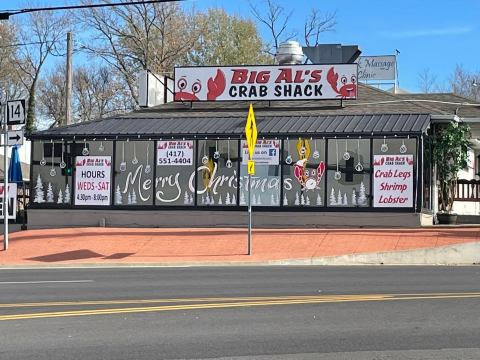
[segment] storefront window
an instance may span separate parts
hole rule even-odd
[[[195,206],[195,187],[195,141],[191,140],[162,140],[156,142],[156,169],[155,192],[155,204],[159,206]],[[150,151],[149,156],[154,156]]]
[[[327,193],[328,198],[326,199],[328,207],[366,207],[370,206],[370,159],[370,140],[357,138],[335,138],[333,139],[328,139]]]
[[[414,185],[415,181],[414,174],[417,161],[416,156],[417,150],[416,139],[402,138],[391,138],[385,137],[382,139],[373,139],[373,207],[410,208],[414,207],[415,203],[415,198]]]
[[[280,148],[281,140],[263,139],[257,141],[253,158],[255,162],[255,174],[251,176],[251,202],[252,206],[280,206],[281,202],[280,193],[280,166],[279,162]],[[244,206],[248,205],[248,198],[249,178],[247,169],[247,165],[249,157],[248,152],[248,147],[246,141],[242,140],[241,145],[242,156],[240,186],[240,194],[239,205]]]
[[[153,205],[154,199],[153,191],[154,187],[153,178],[153,151],[154,141],[116,141],[116,148],[115,179],[114,202],[115,205],[137,206],[142,205]]]
[[[238,140],[202,140],[198,142],[197,193],[197,200],[198,206],[233,206],[237,205],[237,186],[238,178],[237,174],[238,164]]]
[[[36,204],[46,204],[54,206],[62,206],[71,204],[72,200],[72,190],[71,186],[72,170],[72,160],[69,153],[71,148],[73,148],[73,144],[66,144],[62,142],[46,141],[34,141],[32,145],[33,147],[33,160],[32,158],[33,172],[32,176],[33,184],[32,202]]]
[[[326,168],[325,159],[325,140],[321,139],[303,138],[284,140],[283,151],[283,189],[284,193],[282,202],[283,206],[318,207],[322,207],[325,203],[324,199],[325,173]]]

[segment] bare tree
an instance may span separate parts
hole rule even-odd
[[[330,13],[322,14],[319,10],[314,8],[309,15],[304,25],[304,38],[306,46],[318,46],[321,34],[328,31],[333,31],[336,25],[336,13]]]
[[[269,51],[270,55],[275,55],[280,43],[286,41],[291,40],[298,37],[298,31],[291,28],[291,18],[294,10],[288,11],[273,0],[265,0],[263,10],[250,2],[250,7],[253,15],[260,24],[266,26],[271,37],[271,45]],[[330,13],[322,14],[320,10],[313,8],[304,23],[304,40],[306,46],[315,46],[319,44],[321,34],[328,31],[333,31],[336,25],[336,13]]]
[[[480,73],[470,73],[465,70],[462,65],[456,65],[456,66],[450,80],[451,91],[457,94],[471,99],[475,101],[480,101]]]
[[[175,3],[159,3],[122,6],[111,8],[89,9],[82,12],[79,21],[94,34],[83,46],[92,56],[99,56],[116,70],[122,77],[132,97],[138,106],[138,96],[135,86],[137,73],[144,68],[156,73],[162,73],[172,71],[174,65],[185,58],[187,51],[192,48],[199,34],[195,28],[195,22]],[[84,3],[91,3],[91,0],[84,0]],[[127,4],[128,0],[122,0]],[[102,0],[107,4],[107,0]]]
[[[417,76],[418,81],[418,85],[422,93],[430,93],[436,91],[434,90],[437,85],[436,83],[437,79],[436,75],[432,74],[429,68],[424,68],[423,71],[419,72]]]
[[[65,104],[66,85],[65,72],[63,68],[59,66],[56,71],[51,71],[42,79],[38,82],[38,110],[41,115],[42,123],[40,124],[42,128],[55,126],[61,124],[66,115]]]
[[[0,22],[0,100],[3,104],[7,99],[13,99],[25,96],[26,92],[22,82],[17,73],[18,55],[18,41],[16,35],[17,31],[15,25],[10,22]]]
[[[42,69],[48,57],[53,54],[58,54],[62,51],[65,35],[70,25],[69,17],[65,13],[47,12],[34,12],[29,14],[19,22],[18,26],[19,30],[19,40],[29,45],[19,47],[19,52],[20,60],[17,65],[17,70],[24,83],[24,85],[29,91],[26,125],[26,131],[30,132],[35,129],[36,91]]]

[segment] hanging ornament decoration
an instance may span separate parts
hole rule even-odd
[[[144,170],[145,174],[149,174],[151,171],[151,165],[149,163],[149,152],[150,142],[147,143],[146,158],[146,163],[145,168]]]
[[[131,161],[133,165],[134,165],[138,164],[138,158],[136,156],[136,142],[133,142],[134,150],[134,155],[132,161]]]
[[[320,154],[318,150],[317,149],[317,139],[315,139],[314,144],[314,149],[315,149],[312,156],[314,160],[315,159],[319,159],[320,158]]]
[[[296,145],[297,152],[299,156],[299,160],[306,159],[308,159],[310,156],[310,145],[308,140],[304,138],[299,138]]]
[[[98,149],[99,152],[104,152],[105,148],[103,144],[103,141],[101,141],[101,142]]]
[[[348,150],[348,139],[345,139],[346,144],[345,153],[343,154],[343,158],[346,162],[347,161],[350,159],[350,154]]]
[[[358,162],[355,167],[355,169],[358,173],[359,172],[363,171],[364,167],[361,162],[360,159],[360,137],[357,142],[357,150]]]
[[[336,137],[335,136],[336,154],[336,170],[334,174],[334,179],[338,181],[339,180],[341,179],[341,172],[339,170],[339,166],[338,149],[338,141]]]
[[[228,168],[232,168],[233,165],[231,160],[230,157],[230,138],[227,143],[227,156],[226,167]]]
[[[291,155],[290,154],[290,144],[288,136],[287,139],[287,155],[285,159],[285,163],[289,165],[292,164],[293,160]]]
[[[404,139],[402,139],[402,145],[401,145],[399,150],[401,154],[402,154],[406,153],[408,149],[407,148],[407,147],[404,142]]]
[[[52,177],[56,176],[56,169],[54,167],[54,143],[52,140],[52,153],[51,160],[52,160],[51,164],[50,175]]]
[[[41,166],[45,166],[47,162],[46,161],[44,157],[44,145],[43,141],[39,142],[41,143],[42,153],[42,159],[40,160],[40,164]]]
[[[384,135],[384,141],[382,145],[381,146],[381,153],[382,151],[384,153],[388,151],[388,146],[386,142],[386,138]]]
[[[218,150],[218,139],[216,142],[214,156],[213,154],[214,159],[219,159],[220,157],[220,152]]]
[[[82,150],[82,155],[87,156],[89,155],[89,149],[87,148],[86,139],[84,139],[84,148]]]
[[[126,170],[125,153],[125,142],[122,142],[122,163],[121,161],[119,169],[121,172],[125,172]]]
[[[62,142],[62,149],[61,160],[60,165],[59,165],[61,169],[67,168],[66,167],[66,162],[64,160],[64,145]]]
[[[203,150],[204,156],[202,158],[202,164],[206,165],[207,164],[209,160],[207,155],[206,152],[206,139],[204,143]]]

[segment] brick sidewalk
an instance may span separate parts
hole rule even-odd
[[[480,227],[463,228],[395,229],[392,230],[378,229],[263,229],[253,230],[252,242],[253,256],[247,256],[247,230],[223,228],[215,229],[200,229],[116,228],[82,228],[31,230],[18,232],[10,234],[9,251],[0,251],[0,265],[15,265],[96,264],[106,265],[111,264],[197,263],[264,262],[271,260],[305,259],[361,253],[369,253],[430,248],[463,243],[479,241]],[[0,241],[0,249],[4,244]]]

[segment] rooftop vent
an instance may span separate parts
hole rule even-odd
[[[301,47],[299,43],[295,41],[286,41],[288,42],[281,43],[277,49],[277,53],[275,57],[276,62],[280,65],[294,65],[302,63],[304,59],[304,55]]]

